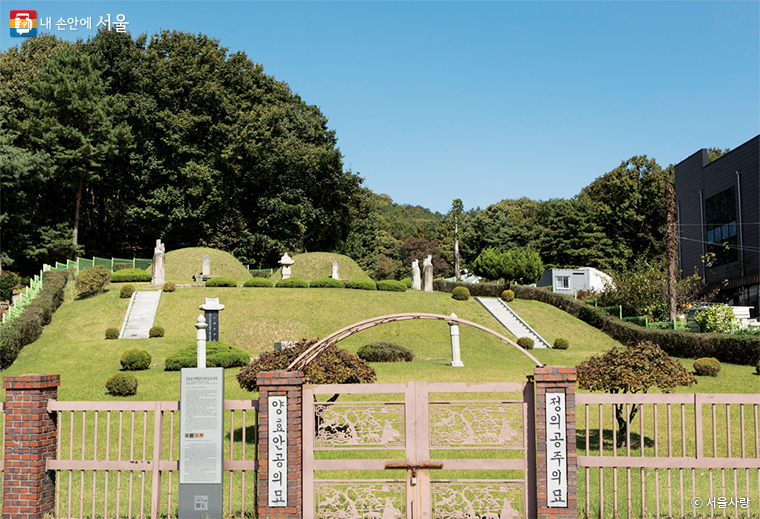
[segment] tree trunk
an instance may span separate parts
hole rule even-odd
[[[457,281],[461,280],[460,269],[459,247],[458,238],[458,223],[455,219],[455,229],[454,246],[455,268],[455,276]]]
[[[677,250],[676,208],[674,188],[672,184],[666,184],[666,217],[667,225],[665,238],[666,242],[666,255],[667,269],[668,303],[669,318],[671,322],[676,322],[677,304],[677,264]]]
[[[81,199],[83,187],[83,176],[80,176],[79,182],[77,190],[75,208],[74,218],[73,233],[73,245],[78,245],[78,237],[80,210]],[[78,255],[75,251],[75,261]]]
[[[627,434],[628,428],[632,422],[638,410],[639,405],[634,404],[631,409],[630,414],[626,420],[625,408],[625,404],[615,404],[615,411],[618,427],[616,442],[618,448],[624,447],[627,443]]]

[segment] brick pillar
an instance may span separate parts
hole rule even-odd
[[[303,432],[302,427],[302,400],[303,372],[274,371],[257,374],[257,382],[259,389],[259,416],[258,420],[259,442],[259,474],[258,497],[258,519],[303,519],[302,483],[303,485],[302,458]],[[288,496],[286,507],[268,507],[269,477],[269,421],[268,400],[269,396],[287,396],[287,488]]]
[[[46,470],[46,460],[56,458],[57,431],[56,414],[47,412],[48,400],[57,399],[57,388],[60,384],[60,375],[47,375],[33,374],[3,378],[3,388],[6,389],[5,422],[4,466],[2,496],[2,519],[40,519],[47,513],[53,513],[55,504],[55,487],[54,478]]]
[[[545,366],[534,369],[535,393],[536,444],[537,460],[536,478],[537,482],[537,519],[546,519],[558,517],[577,519],[577,465],[575,409],[575,390],[576,372],[575,368]],[[553,442],[547,454],[547,431],[550,431],[550,438],[559,438],[557,426],[547,423],[547,419],[556,420],[558,406],[551,403],[553,393],[564,393],[566,434],[564,439]],[[561,471],[561,461],[557,459],[566,451],[566,472],[561,476],[566,482],[566,506],[560,506],[552,502],[558,496],[549,494],[549,477],[558,477],[557,471]],[[556,478],[551,484],[557,485]]]

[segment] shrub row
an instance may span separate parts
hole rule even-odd
[[[232,278],[228,277],[217,277],[209,279],[205,282],[205,287],[237,287],[237,281]]]
[[[760,358],[760,342],[756,337],[715,333],[707,334],[699,334],[677,330],[665,330],[649,328],[643,328],[632,323],[622,321],[602,310],[560,294],[533,287],[521,286],[512,286],[517,298],[540,301],[556,307],[602,331],[622,343],[628,345],[649,341],[659,346],[671,356],[687,358],[713,357],[722,362],[743,365],[756,365]]]
[[[222,367],[226,368],[246,366],[250,363],[250,356],[246,352],[235,347],[224,343],[210,341],[206,343],[206,367]],[[182,349],[177,353],[166,358],[165,363],[165,371],[178,371],[182,368],[187,367],[197,367],[197,346],[193,345]]]
[[[474,283],[451,282],[443,280],[433,280],[433,290],[441,292],[452,293],[454,288],[459,286],[467,288],[472,297],[500,297],[503,291],[510,288],[509,284],[496,284]]]
[[[35,341],[42,332],[42,328],[50,322],[53,313],[60,307],[64,299],[64,288],[68,279],[72,272],[67,270],[52,270],[42,274],[42,290],[32,302],[25,307],[21,315],[11,321],[0,326],[0,369],[6,368],[13,364],[21,350],[27,345]]]

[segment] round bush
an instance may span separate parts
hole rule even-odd
[[[110,271],[102,266],[98,265],[82,271],[80,271],[75,281],[75,287],[79,293],[79,298],[85,298],[94,296],[102,292],[108,284],[111,276]]]
[[[138,386],[137,378],[134,375],[125,373],[120,373],[110,377],[106,383],[106,387],[109,393],[120,396],[127,396],[136,394]]]
[[[721,370],[721,366],[720,362],[716,359],[711,357],[704,357],[694,361],[693,366],[695,373],[700,376],[709,376],[716,377]]]
[[[118,339],[119,335],[120,335],[120,331],[118,328],[112,327],[105,330],[105,338],[108,339]]]
[[[275,286],[274,283],[270,279],[261,277],[254,277],[243,284],[243,287],[260,287],[271,288]]]
[[[403,281],[389,280],[383,280],[378,282],[377,283],[377,290],[381,291],[404,292],[407,290],[407,286]]]
[[[310,282],[310,288],[344,288],[344,284],[342,281],[332,278],[319,278],[321,279],[316,279]]]
[[[412,282],[412,278],[411,277],[408,277],[404,278],[400,281],[402,282],[406,285],[407,289],[411,289]]]
[[[129,371],[143,370],[148,369],[151,363],[152,357],[147,351],[140,349],[133,349],[125,352],[120,359],[122,369]]]
[[[133,293],[135,292],[135,288],[134,285],[128,284],[121,286],[120,293],[120,298],[131,298]]]
[[[168,281],[169,282],[165,282],[162,288],[163,292],[174,292],[176,289],[176,285],[174,282]]]
[[[514,300],[515,296],[515,295],[514,291],[510,290],[504,290],[501,294],[501,299],[505,301],[506,302],[510,302]]]
[[[377,286],[375,282],[370,280],[362,279],[356,279],[348,281],[345,285],[345,288],[351,289],[366,290],[377,290]]]
[[[302,279],[293,277],[291,277],[286,279],[282,279],[275,284],[275,288],[309,288],[309,283]]]
[[[368,362],[397,362],[402,361],[409,362],[413,360],[414,354],[412,350],[402,346],[390,343],[382,342],[375,342],[361,347],[357,352],[357,356]]]
[[[237,287],[237,281],[229,277],[217,277],[209,279],[205,283],[205,287]]]
[[[112,283],[121,282],[150,282],[152,278],[150,273],[140,269],[134,268],[130,268],[126,269],[118,270],[109,276]]]
[[[250,357],[248,353],[233,346],[223,343],[211,341],[206,343],[206,363],[207,367],[222,367],[226,368],[247,366],[250,362]],[[165,363],[165,371],[178,371],[182,368],[187,367],[197,367],[197,346],[193,345],[183,348],[178,352],[166,358]]]
[[[517,343],[519,346],[527,350],[530,350],[534,348],[534,341],[532,338],[526,337],[520,337],[522,338],[518,338]]]
[[[157,326],[153,326],[149,331],[149,337],[152,338],[164,337],[165,333],[165,331],[163,327]]]
[[[452,297],[453,299],[462,301],[467,300],[471,297],[469,291],[466,287],[455,287],[452,291]]]
[[[556,349],[560,349],[565,350],[569,348],[569,340],[568,340],[564,338],[556,338],[552,346]]]

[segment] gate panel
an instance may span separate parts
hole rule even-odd
[[[467,517],[520,518],[531,517],[534,510],[532,489],[535,472],[532,384],[505,383],[459,384],[410,382],[402,384],[304,386],[304,512],[314,511],[315,518],[443,519]],[[351,477],[344,479],[317,479],[314,471],[327,470],[352,471],[373,471],[382,477],[382,469],[405,469],[405,480]],[[434,479],[438,469],[461,471],[522,471],[521,479]],[[430,400],[431,393],[516,393],[524,394],[522,400]],[[404,394],[404,401],[315,402],[315,396],[339,394],[380,395],[389,393]],[[318,451],[332,451],[336,457],[353,459],[315,459]],[[503,450],[519,452],[521,457],[503,457]],[[483,451],[482,457],[475,454],[478,449]]]

